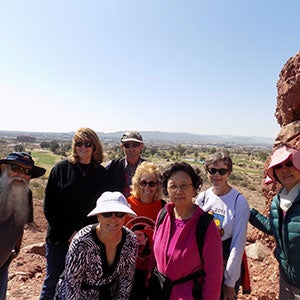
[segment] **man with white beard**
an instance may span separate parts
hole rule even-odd
[[[23,234],[25,224],[33,222],[33,215],[32,194],[29,188],[29,183],[30,179],[40,177],[45,173],[45,169],[34,165],[34,161],[29,153],[21,152],[14,152],[9,154],[6,158],[0,160],[0,169],[1,173],[0,182],[0,259],[0,299],[5,300],[8,280],[8,267],[12,259],[17,255],[20,250]]]

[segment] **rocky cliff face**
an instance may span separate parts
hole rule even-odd
[[[292,123],[300,120],[300,51],[295,56],[290,58],[286,63],[280,73],[279,78],[277,85],[278,96],[277,97],[277,106],[275,114],[277,120],[281,127],[283,127]]]
[[[283,67],[280,73],[278,82],[277,83],[277,89],[278,93],[277,100],[277,105],[275,115],[277,121],[281,127],[281,129],[275,141],[274,146],[276,146],[281,143],[289,144],[289,145],[300,149],[300,79],[300,51],[295,56],[290,58]]]
[[[290,58],[283,67],[279,75],[279,79],[277,83],[277,90],[278,94],[277,99],[277,105],[275,115],[278,123],[280,124],[281,128],[274,142],[274,148],[281,144],[287,144],[290,146],[300,149],[300,51],[295,56]],[[267,215],[270,208],[270,204],[274,196],[279,190],[281,187],[279,183],[274,183],[267,185],[263,183],[263,193],[266,199],[266,205],[263,213]],[[275,246],[273,239],[255,230],[255,231],[251,233],[251,239],[258,239],[272,248]],[[265,163],[265,172],[270,162],[270,156]]]
[[[278,94],[277,99],[277,104],[275,116],[281,128],[274,142],[274,148],[281,144],[287,144],[290,146],[300,149],[300,51],[295,56],[290,58],[283,67],[279,75],[279,79],[277,83],[277,90]],[[263,191],[267,199],[266,212],[269,208],[269,205],[274,195],[280,187],[278,184],[273,184],[264,187]],[[266,161],[265,170],[269,164],[270,158]]]

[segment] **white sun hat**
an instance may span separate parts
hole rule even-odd
[[[119,192],[112,192],[106,191],[108,192],[104,192],[97,200],[96,207],[86,216],[91,217],[89,216],[94,216],[100,213],[111,212],[122,212],[127,213],[133,216],[136,216],[136,214],[130,207],[130,205],[123,194]]]

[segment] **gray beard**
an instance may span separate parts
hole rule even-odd
[[[3,223],[11,217],[13,217],[17,225],[24,225],[27,223],[29,214],[29,204],[28,199],[29,190],[28,183],[21,177],[8,177],[7,172],[8,171],[4,171],[0,178],[0,222]]]

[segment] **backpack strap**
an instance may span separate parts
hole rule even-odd
[[[204,244],[206,233],[207,230],[209,225],[213,219],[213,215],[210,214],[206,212],[204,212],[199,219],[197,225],[196,230],[196,234],[198,249],[200,257],[201,260],[203,261],[202,251]]]
[[[161,205],[162,209],[166,204],[166,201],[163,199],[159,200],[161,201]]]
[[[163,206],[158,216],[156,227],[157,228],[160,226],[163,220],[166,215],[167,212],[165,207]]]

